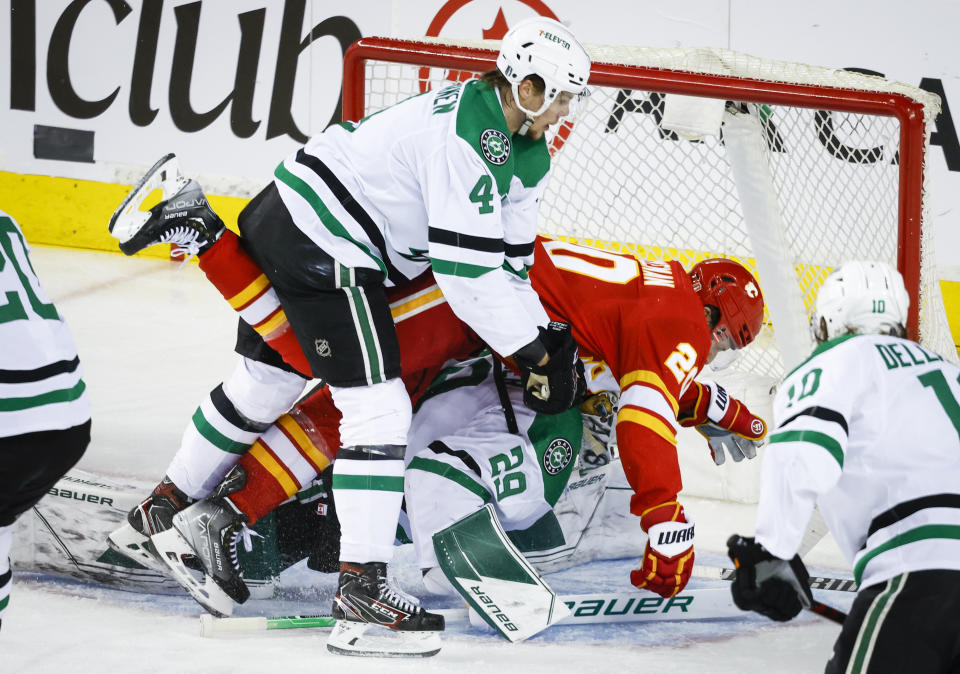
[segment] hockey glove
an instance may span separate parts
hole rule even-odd
[[[671,597],[683,590],[689,580],[694,562],[694,552],[693,548],[694,524],[685,517],[682,506],[676,502],[668,502],[647,510],[641,518],[641,526],[648,534],[648,539],[640,568],[631,571],[630,579],[632,584],[641,589],[647,589],[665,598]]]
[[[734,535],[727,540],[729,558],[733,561],[737,572],[731,586],[733,600],[740,610],[752,610],[776,621],[787,621],[795,617],[801,609],[812,607],[813,598],[809,586],[809,575],[798,554],[788,561],[775,557],[753,538]]]
[[[763,419],[752,414],[742,402],[730,396],[720,384],[693,382],[699,392],[693,407],[681,413],[679,420],[682,426],[694,426],[707,440],[715,465],[722,465],[725,460],[724,448],[736,463],[746,458],[752,459],[756,457],[757,449],[765,444],[767,426]]]
[[[521,371],[525,405],[536,413],[557,414],[565,411],[579,403],[586,391],[586,380],[583,365],[579,358],[577,344],[573,338],[569,324],[552,320],[546,328],[541,327],[538,340],[514,354],[514,358]],[[538,365],[539,360],[527,355],[538,342],[550,357],[545,365]]]

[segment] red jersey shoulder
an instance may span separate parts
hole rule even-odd
[[[554,239],[540,238],[537,243],[536,259],[530,278],[551,317],[572,323],[574,335],[584,351],[608,364],[618,378],[634,370],[643,369],[659,372],[664,362],[675,349],[681,348],[686,359],[693,353],[690,367],[701,367],[709,347],[709,336],[701,304],[688,275],[679,262],[642,261],[631,255],[581,246]]]

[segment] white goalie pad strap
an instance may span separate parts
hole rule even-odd
[[[694,521],[684,522],[676,522],[670,521],[657,524],[650,527],[648,533],[650,547],[657,552],[666,557],[673,557],[686,551],[693,545],[694,533]]]
[[[540,632],[568,615],[569,611],[552,590],[509,540],[496,517],[490,503],[484,507],[434,535],[433,540],[440,566],[446,576],[472,609],[481,615],[486,623],[512,642],[521,641]]]
[[[189,182],[183,174],[175,155],[171,153],[164,156],[154,165],[127,196],[111,217],[108,231],[123,244],[135,235],[151,215],[149,211],[141,210],[142,203],[157,189],[163,191],[161,200],[166,201],[176,194]]]

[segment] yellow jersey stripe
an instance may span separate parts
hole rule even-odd
[[[415,297],[405,302],[391,306],[391,313],[395,321],[400,321],[407,317],[406,314],[410,314],[417,313],[427,305],[443,299],[443,295],[440,289],[436,288],[435,290]]]
[[[620,387],[621,391],[634,384],[643,384],[651,386],[661,392],[674,410],[674,415],[678,414],[679,406],[677,401],[667,388],[658,374],[652,371],[646,370],[635,370],[624,375],[620,381]]]
[[[625,422],[633,422],[650,429],[665,440],[673,445],[676,445],[676,435],[672,427],[663,422],[659,417],[644,411],[628,408],[622,408],[618,414],[618,423]]]

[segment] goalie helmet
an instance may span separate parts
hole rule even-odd
[[[819,343],[847,334],[889,334],[904,335],[910,300],[901,275],[897,270],[882,262],[862,261],[852,261],[844,264],[834,271],[824,282],[819,291],[811,322],[813,337]]]
[[[704,305],[716,307],[721,315],[713,330],[714,341],[731,339],[733,348],[743,348],[754,340],[762,328],[764,309],[764,301],[757,281],[747,269],[738,263],[725,258],[715,258],[705,260],[695,265],[690,274],[695,289]]]
[[[509,30],[503,38],[497,60],[497,67],[510,83],[514,99],[518,107],[531,117],[536,117],[544,113],[553,101],[563,90],[578,96],[587,94],[586,84],[590,74],[591,61],[582,45],[567,28],[555,20],[539,16],[522,21]],[[530,110],[520,105],[518,89],[521,82],[530,75],[536,75],[542,78],[546,86],[543,103],[538,110]]]

